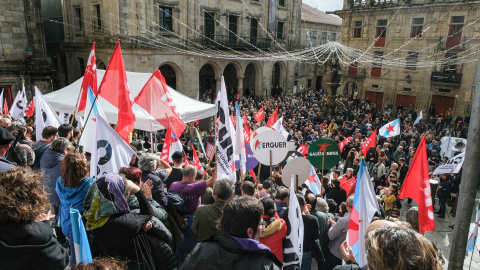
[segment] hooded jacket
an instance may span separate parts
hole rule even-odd
[[[78,209],[79,213],[83,211],[83,207],[84,201],[86,194],[90,187],[95,181],[95,177],[90,177],[86,178],[76,187],[71,188],[63,186],[63,179],[59,177],[56,184],[56,191],[61,201],[58,214],[56,218],[55,225],[59,222],[62,229],[63,234],[71,239],[73,239],[70,216],[70,208]]]
[[[283,246],[282,241],[286,238],[287,232],[287,227],[286,222],[282,219],[279,218],[269,224],[268,224],[266,228],[262,229],[260,236],[260,242],[271,249],[271,250],[282,263],[283,261]]]
[[[69,255],[66,250],[57,240],[54,236],[49,221],[29,223],[23,222],[12,222],[0,223],[0,269],[20,269],[25,270],[42,269],[63,270],[67,266],[69,259]]]
[[[65,157],[64,153],[60,153],[49,148],[48,147],[43,154],[40,161],[40,168],[43,172],[42,176],[42,180],[45,187],[46,193],[47,191],[49,201],[53,206],[58,208],[60,205],[60,199],[55,191],[56,183],[57,179],[61,176],[61,163]]]
[[[269,248],[252,239],[246,238],[239,238],[227,235],[215,235],[204,242],[198,244],[188,256],[182,265],[178,268],[179,270],[186,269],[190,270],[199,269],[227,269],[234,270],[247,269],[251,270],[260,269],[264,270],[281,269],[283,265],[270,250]]]

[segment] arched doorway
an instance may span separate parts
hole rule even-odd
[[[214,94],[215,96],[217,91],[216,91],[219,86],[217,88],[217,84],[215,78],[215,71],[211,64],[206,64],[200,69],[199,76],[199,85],[200,97],[202,97],[204,93],[208,92],[207,93],[211,96],[209,96],[210,100],[214,100]]]
[[[176,73],[172,66],[171,66],[168,64],[164,64],[159,67],[159,70],[164,78],[168,86],[169,86],[174,89],[177,89],[177,80]]]
[[[285,64],[282,62],[277,62],[273,65],[272,70],[271,90],[273,90],[277,85],[285,91],[285,87],[286,69]]]
[[[249,63],[246,68],[245,71],[245,76],[243,82],[244,91],[244,95],[255,95],[257,91],[261,91],[261,89],[256,89],[257,79],[256,73],[260,74],[260,73],[257,69],[254,63]]]
[[[237,91],[238,87],[238,81],[237,70],[234,64],[232,62],[225,67],[223,75],[224,75],[225,84],[227,89],[227,93],[229,90],[233,88],[235,92]]]
[[[104,70],[106,70],[106,67],[103,61],[99,60],[98,60],[96,64],[97,69]]]
[[[344,87],[342,95],[344,96],[348,96],[352,98],[352,100],[354,96],[358,96],[358,86],[356,82],[352,81],[349,82],[348,81]]]

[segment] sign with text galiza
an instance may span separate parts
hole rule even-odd
[[[465,156],[465,152],[462,153],[457,155],[453,157],[447,161],[438,166],[433,173],[434,175],[438,175],[448,173],[458,173],[460,170],[463,164]]]
[[[340,149],[336,142],[330,139],[319,139],[311,144],[308,151],[308,159],[313,166],[320,169],[323,167],[324,171],[325,170],[329,169],[335,166],[339,162],[340,158]]]
[[[254,142],[255,143],[251,144],[254,156],[260,163],[268,165],[270,164],[270,151],[272,154],[272,165],[278,164],[284,160],[288,152],[288,145],[286,140],[283,135],[278,132],[274,130],[269,130],[261,133],[254,138]]]

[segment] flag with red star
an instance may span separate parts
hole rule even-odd
[[[315,171],[314,167],[312,165],[311,168],[310,174],[308,178],[305,182],[305,183],[314,194],[315,195],[316,195],[321,193],[321,185],[320,180],[318,176]]]
[[[397,119],[393,121],[388,123],[380,128],[379,133],[380,136],[387,137],[393,137],[399,135],[400,135],[400,121],[401,120]]]

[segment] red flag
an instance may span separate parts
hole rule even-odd
[[[270,116],[267,123],[267,127],[270,127],[274,125],[277,120],[278,112],[278,106],[275,110]]]
[[[256,185],[257,182],[256,176],[253,170],[252,168],[249,172],[250,176],[252,176],[254,179]]]
[[[130,89],[129,89],[120,46],[120,39],[116,46],[106,70],[105,74],[98,90],[100,95],[118,109],[118,118],[116,131],[122,138],[125,142],[129,143],[129,135],[134,127],[135,117],[132,106],[133,106],[130,95]]]
[[[236,123],[236,118],[234,114],[232,113],[230,116],[230,118],[232,122],[232,124]]]
[[[191,164],[197,168],[197,170],[203,171],[205,176],[205,172],[203,168],[193,145],[191,141],[190,144],[192,148],[193,156],[193,164]]]
[[[34,102],[35,96],[31,101],[29,105],[27,107],[25,111],[26,117],[30,118],[31,117],[32,117],[35,111],[34,110]]]
[[[375,147],[376,146],[377,138],[377,129],[375,129],[371,135],[370,135],[366,141],[361,147],[361,151],[364,156],[366,155],[368,151],[371,147]]]
[[[245,114],[242,116],[242,124],[245,125],[248,123],[248,120]]]
[[[78,112],[82,111],[85,109],[86,105],[88,89],[88,87],[90,87],[95,96],[97,93],[97,73],[96,66],[95,47],[95,43],[93,43],[91,52],[88,60],[83,79],[81,89],[80,91],[82,91],[81,98],[78,107]]]
[[[258,110],[254,117],[255,117],[256,122],[259,123],[264,119],[265,115],[264,109],[262,108],[259,110]]]
[[[340,187],[346,191],[347,196],[349,196],[355,193],[356,181],[356,177],[351,177],[351,178],[347,180],[345,175],[340,179]]]
[[[191,165],[186,155],[184,155],[184,165]]]
[[[343,150],[347,143],[351,141],[351,137],[349,137],[345,139],[340,143],[338,145],[340,149],[340,152],[343,152]]]
[[[237,93],[237,96],[236,99],[238,103],[240,100],[241,90],[239,89]]]
[[[173,128],[175,134],[182,134],[185,128],[185,124],[180,115],[169,92],[166,82],[160,71],[157,69],[152,75],[136,98],[134,102],[144,109],[166,128]]]
[[[430,186],[428,165],[426,147],[426,138],[424,135],[414,156],[412,163],[405,179],[402,185],[398,198],[401,199],[408,197],[416,201],[418,205],[419,230],[422,234],[429,231],[435,231],[434,215],[433,210]]]
[[[9,112],[7,102],[5,98],[4,102],[3,111],[4,114],[9,114]]]
[[[308,149],[304,144],[300,145],[296,152],[300,152],[303,156],[304,154],[304,156],[308,154]]]
[[[248,124],[247,122],[244,126],[244,140],[245,144],[250,144],[251,134],[251,132]]]

